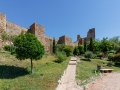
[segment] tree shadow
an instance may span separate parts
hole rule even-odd
[[[58,63],[62,63],[64,61],[60,60],[56,59],[58,60],[54,60],[53,62]]]
[[[11,66],[3,65],[0,65],[0,79],[12,79],[16,78],[20,76],[23,76],[30,73],[29,72],[26,68]]]
[[[82,58],[79,60],[86,61],[90,61],[88,62],[92,61],[89,59],[89,60],[86,58]]]

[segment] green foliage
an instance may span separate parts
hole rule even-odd
[[[65,47],[65,44],[57,44],[56,47],[57,51],[61,51],[62,52]]]
[[[111,66],[110,67],[114,65],[114,62],[110,61],[107,63],[107,66]]]
[[[86,51],[84,55],[85,58],[88,58],[89,61],[91,57],[92,59],[93,53],[90,51]]]
[[[78,48],[79,54],[84,54],[84,46],[83,45],[79,45]]]
[[[118,48],[116,52],[116,53],[120,53],[120,48]]]
[[[55,54],[56,53],[56,49],[55,38],[53,40],[53,53]]]
[[[3,32],[1,36],[2,36],[2,40],[4,41],[8,39],[8,36],[6,32]]]
[[[93,41],[93,48],[94,46],[93,51],[94,53],[98,52],[102,49],[99,48],[100,44],[100,40],[98,39],[94,40]]]
[[[57,61],[56,62],[60,63],[64,61],[65,59],[66,61],[66,54],[63,52],[57,52],[56,57],[57,57]]]
[[[107,52],[109,53],[107,54],[111,53],[115,54],[116,51],[115,50],[111,50]]]
[[[103,57],[103,53],[101,52],[97,54],[97,58],[98,57],[101,59]]]
[[[88,51],[87,50],[87,45],[85,40],[84,42],[84,52]]]
[[[5,41],[7,40],[11,42],[14,42],[14,40],[16,36],[17,35],[14,35],[10,34],[12,33],[8,34],[5,32],[3,32],[2,35],[2,40]]]
[[[112,47],[111,43],[109,42],[108,38],[103,38],[101,41],[99,48],[104,52],[105,52],[111,49]]]
[[[95,55],[94,53],[91,58],[94,59],[97,57],[96,53]]]
[[[73,52],[73,50],[71,46],[65,46],[65,48],[63,49],[67,56],[71,56]]]
[[[10,45],[5,45],[4,48],[5,51],[9,51],[10,52],[14,50],[14,47]]]
[[[75,55],[78,55],[79,53],[79,51],[77,47],[75,47],[73,51],[74,56]]]
[[[89,49],[88,50],[93,52],[93,41],[92,37],[90,38]]]
[[[108,59],[112,61],[114,56],[114,54],[113,53],[109,53],[108,55]]]
[[[114,55],[113,60],[115,63],[120,63],[120,53],[118,53]]]
[[[58,84],[57,82],[60,77],[63,73],[65,69],[66,69],[70,59],[70,57],[68,58],[63,62],[58,64],[58,63],[53,62],[56,58],[54,56],[50,56],[50,55],[46,58],[47,57],[43,57],[41,60],[33,61],[34,67],[34,74],[29,74],[30,72],[30,68],[31,68],[29,64],[30,63],[28,59],[20,61],[16,59],[13,55],[10,55],[10,53],[5,51],[3,52],[4,51],[0,52],[0,83],[0,90],[55,90]],[[8,56],[9,54],[9,58]]]
[[[112,45],[112,49],[116,51],[118,51],[118,50],[120,47],[120,43],[119,36],[115,36],[115,37],[109,39],[111,40],[109,40]]]
[[[27,59],[30,58],[31,60],[31,74],[32,72],[32,68],[33,68],[32,64],[32,60],[35,59],[36,60],[41,59],[44,54],[44,46],[38,41],[36,36],[32,34],[28,33],[24,34],[20,34],[17,38],[16,36],[14,43],[16,53],[16,57],[21,60]]]

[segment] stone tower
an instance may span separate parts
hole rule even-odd
[[[87,39],[91,39],[89,38],[93,37],[91,38],[95,39],[95,28],[92,28],[91,30],[90,28],[87,34]]]
[[[29,32],[31,32],[31,33],[36,35],[39,41],[40,41],[44,46],[46,42],[45,41],[45,36],[44,27],[38,24],[34,23],[30,26],[30,28]]]
[[[79,41],[80,37],[81,39],[80,35],[77,35],[77,41]]]

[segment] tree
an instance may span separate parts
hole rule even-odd
[[[84,52],[88,51],[87,50],[87,45],[85,40],[84,42]]]
[[[93,40],[91,36],[89,46],[89,50],[93,52]]]
[[[53,40],[53,53],[55,54],[56,53],[56,49],[55,38]]]
[[[90,51],[86,51],[84,55],[85,58],[88,58],[89,61],[91,57],[92,59],[93,54],[94,53]]]
[[[75,55],[78,55],[79,51],[77,47],[75,47],[73,51],[74,56]]]
[[[35,36],[35,35],[28,33],[24,34],[21,34],[15,38],[14,44],[16,53],[16,57],[21,60],[24,60],[30,58],[31,62],[31,72],[32,74],[33,66],[32,60],[36,60],[41,59],[44,54],[44,46],[39,42]]]
[[[58,51],[62,52],[65,47],[65,44],[57,44],[56,47],[56,51]]]
[[[83,45],[79,45],[78,48],[79,54],[83,54],[84,52],[84,46]]]
[[[93,41],[93,48],[94,46],[93,51],[95,52],[99,52],[100,51],[99,47],[100,45],[100,41],[101,40],[97,39]]]
[[[112,44],[109,42],[108,38],[103,38],[101,41],[99,48],[104,52],[105,52],[111,49],[112,48]]]

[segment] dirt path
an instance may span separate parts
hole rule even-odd
[[[80,90],[80,87],[76,85],[75,77],[76,75],[76,68],[77,58],[76,57],[72,57],[70,61],[69,60],[69,64],[67,68],[64,72],[63,76],[62,76],[60,81],[59,79],[59,84],[57,88],[55,89],[58,90]]]
[[[102,77],[101,79],[97,80],[89,85],[88,84],[88,89],[85,90],[120,90],[120,73],[110,73],[108,74],[107,75]]]

